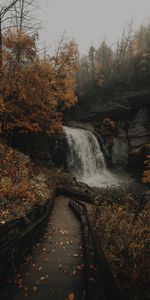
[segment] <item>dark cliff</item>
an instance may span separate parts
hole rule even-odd
[[[127,93],[118,97],[101,101],[91,101],[90,105],[82,107],[80,103],[66,116],[65,121],[69,124],[73,124],[73,120],[77,124],[82,127],[94,128],[95,132],[99,137],[100,143],[103,143],[103,148],[108,162],[111,167],[121,167],[137,173],[138,176],[142,174],[144,167],[145,146],[150,142],[150,90],[144,90],[146,91]],[[104,126],[104,119],[115,123],[115,127],[114,129],[107,125]]]

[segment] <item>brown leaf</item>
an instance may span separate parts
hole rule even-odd
[[[75,294],[73,293],[69,293],[66,300],[75,300]]]

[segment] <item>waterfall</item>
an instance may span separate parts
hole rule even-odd
[[[117,181],[111,173],[107,170],[103,154],[97,139],[95,135],[91,131],[83,129],[77,128],[72,128],[64,126],[64,130],[66,135],[69,148],[69,151],[67,159],[68,167],[69,172],[75,177],[77,181],[80,181],[86,183],[90,186],[94,186],[101,187],[105,186],[116,185]]]

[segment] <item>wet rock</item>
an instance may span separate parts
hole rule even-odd
[[[129,146],[127,137],[126,132],[124,128],[124,122],[119,122],[118,127],[118,135],[114,138],[112,148],[112,163],[115,165],[120,165],[124,164],[127,165],[128,163],[129,150]]]

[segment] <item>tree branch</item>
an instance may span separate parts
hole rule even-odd
[[[5,8],[2,8],[3,11],[1,11],[1,18],[3,18],[6,13],[20,0],[14,0],[12,3]]]

